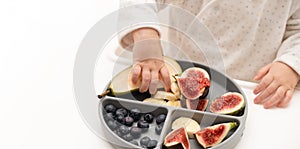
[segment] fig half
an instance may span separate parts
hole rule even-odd
[[[207,99],[195,99],[197,100],[186,99],[186,103],[187,109],[202,111],[205,111],[207,107],[209,100]]]
[[[237,123],[235,122],[228,122],[230,123],[226,123],[218,124],[213,126],[207,127],[206,128],[199,131],[194,134],[197,142],[204,148],[212,147],[218,144],[223,141],[223,140],[227,135],[231,129],[237,126]]]
[[[209,88],[210,84],[210,78],[208,74],[204,69],[196,67],[192,67],[185,70],[180,77],[176,77],[177,83],[181,93],[185,98],[190,99],[197,99],[200,97],[204,97],[201,95],[207,95],[207,91],[205,91]]]
[[[164,148],[171,149],[190,149],[190,146],[188,138],[187,133],[184,127],[180,127],[180,128],[174,130],[167,135],[164,140]]]
[[[210,107],[210,111],[214,113],[223,114],[235,115],[236,114],[245,107],[245,102],[244,98],[240,93],[234,92],[230,92],[226,93],[220,97],[216,99],[211,103]]]

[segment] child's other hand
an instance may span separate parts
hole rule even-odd
[[[139,90],[141,92],[146,92],[149,88],[149,92],[152,94],[154,94],[156,92],[158,84],[159,84],[160,80],[161,79],[164,85],[166,91],[169,91],[170,89],[171,83],[169,74],[167,68],[162,60],[154,59],[147,59],[135,64],[133,67],[132,72],[132,76],[131,78],[133,83],[137,83],[140,78],[142,78],[141,84]]]
[[[296,85],[299,80],[299,75],[291,68],[287,65],[283,63],[279,62],[273,62],[260,69],[257,74],[254,78],[254,80],[261,80],[258,86],[254,89],[253,93],[256,94],[260,94],[254,99],[254,103],[259,104],[263,104],[264,108],[268,109],[276,106],[279,107],[286,107],[290,101],[291,99]]]

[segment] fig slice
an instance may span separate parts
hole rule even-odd
[[[182,95],[188,99],[197,99],[200,97],[204,97],[201,95],[207,95],[207,94],[206,90],[209,88],[210,84],[210,79],[208,74],[204,69],[196,67],[192,67],[185,70],[180,77],[176,77],[177,83],[179,88]]]
[[[200,130],[200,126],[198,122],[190,118],[186,117],[180,117],[178,118],[173,122],[171,127],[173,130],[177,129],[181,127],[184,127],[187,132],[189,138],[194,138],[194,133],[195,133]]]
[[[190,144],[188,138],[187,133],[184,127],[181,127],[172,131],[165,137],[164,142],[164,147],[168,149],[174,148],[179,149],[190,149]]]
[[[244,98],[240,93],[234,92],[230,92],[226,93],[220,97],[216,99],[211,103],[210,107],[210,111],[214,113],[223,114],[235,115],[236,114],[245,107],[245,102]]]
[[[237,123],[235,122],[231,122],[227,123],[224,123],[215,125],[208,127],[205,128],[199,131],[194,134],[197,142],[204,148],[212,147],[215,146],[223,141],[223,140],[227,135],[231,129],[237,126]]]
[[[186,105],[188,109],[201,111],[205,111],[207,107],[209,100],[207,99],[195,99],[197,100],[186,99]]]

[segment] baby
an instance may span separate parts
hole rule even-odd
[[[263,104],[264,108],[281,107],[286,107],[291,99],[295,88],[300,78],[300,0],[287,0],[283,1],[265,0],[254,1],[236,0],[232,1],[218,0],[160,0],[159,3],[169,4],[183,9],[193,15],[209,30],[220,51],[222,56],[226,74],[236,79],[251,81],[260,81],[253,93],[257,95],[253,102],[257,104]],[[153,94],[156,90],[158,83],[162,81],[166,90],[170,90],[170,80],[168,71],[163,61],[163,51],[160,43],[161,37],[161,31],[159,25],[149,25],[141,23],[121,33],[121,38],[120,42],[123,47],[133,51],[133,61],[132,80],[134,84],[142,77],[142,82],[140,88],[140,92],[144,92],[148,90]],[[205,63],[205,58],[202,53],[194,44],[181,34],[175,31],[169,31],[169,40],[173,43],[186,43],[178,45],[189,57],[193,61],[201,63]],[[121,15],[126,15],[127,19],[120,19],[123,21],[128,21],[140,18],[144,15],[149,21],[158,20],[157,17],[158,6],[145,4],[132,8],[136,10]],[[183,23],[176,13],[170,11],[170,19],[173,24]],[[140,3],[143,1],[128,0],[121,1],[122,5]],[[144,0],[144,2],[150,2],[157,3],[158,1]]]

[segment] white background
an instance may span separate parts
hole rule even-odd
[[[0,3],[0,114],[0,149],[77,149],[98,148],[105,146],[102,141],[93,134],[86,126],[82,120],[76,106],[73,93],[72,71],[76,53],[79,45],[84,36],[91,27],[104,16],[118,8],[119,0],[9,0],[2,0]]]
[[[0,3],[0,149],[84,149],[109,148],[108,144],[94,135],[83,122],[77,109],[73,91],[73,67],[77,50],[81,41],[90,28],[104,16],[117,9],[119,0],[50,0],[46,1],[38,0],[2,0]],[[239,82],[243,87],[248,98],[249,110],[244,136],[237,146],[236,149],[255,148],[266,148],[279,149],[283,148],[296,149],[300,148],[299,137],[300,139],[300,119],[297,118],[300,112],[300,90],[297,90],[289,107],[285,109],[279,109],[265,110],[261,106],[253,104],[252,100],[254,97],[252,90],[256,85],[243,82]]]

